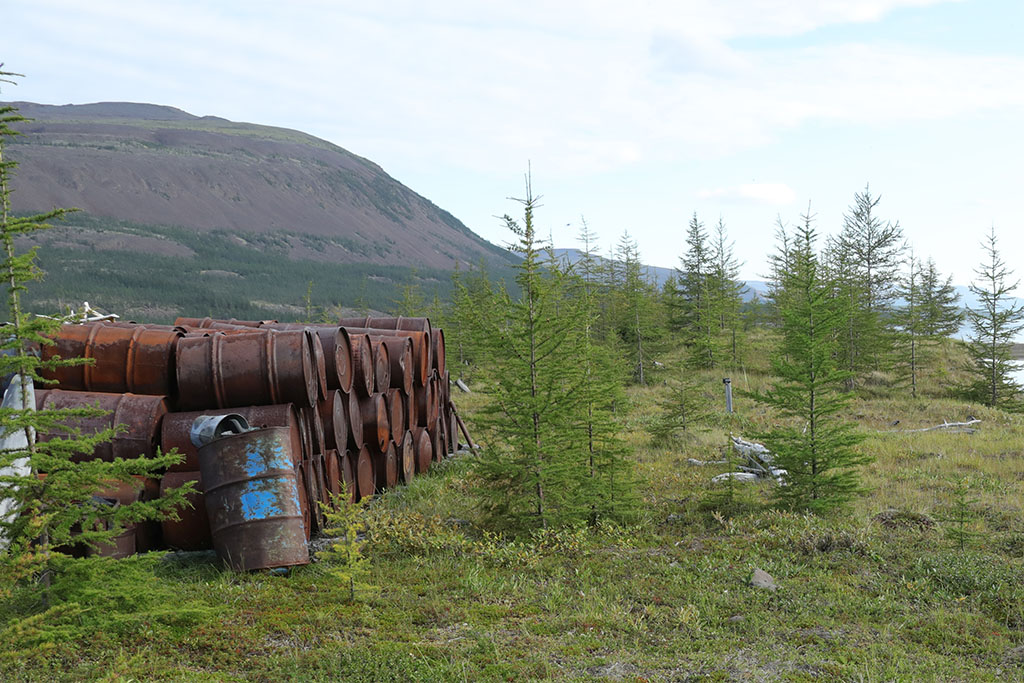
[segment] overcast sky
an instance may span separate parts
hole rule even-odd
[[[3,89],[1,98],[53,104],[126,101],[171,105],[192,113],[300,129],[366,157],[494,243],[509,239],[496,215],[518,211],[508,196],[522,196],[526,164],[532,164],[534,189],[543,197],[538,226],[560,246],[573,247],[582,216],[608,249],[628,229],[649,264],[674,267],[683,250],[683,230],[693,211],[709,226],[723,218],[749,279],[763,275],[777,217],[792,224],[811,202],[821,233],[836,233],[855,193],[867,185],[882,198],[879,214],[900,224],[920,257],[934,256],[941,270],[966,285],[982,255],[978,240],[994,223],[1006,260],[1024,275],[1021,192],[1024,151],[1024,3],[1019,0],[583,0],[496,2],[460,0],[351,2],[346,1],[34,0],[4,7],[0,61],[27,78]]]

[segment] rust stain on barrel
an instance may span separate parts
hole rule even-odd
[[[317,408],[323,427],[325,450],[335,450],[346,448],[348,440],[348,422],[345,407],[347,398],[339,389],[329,391],[325,399],[318,402]]]

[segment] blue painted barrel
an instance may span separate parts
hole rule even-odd
[[[308,564],[309,556],[291,445],[290,430],[279,427],[271,427],[217,438],[198,450],[198,455],[214,548],[221,560],[232,569],[242,571]]]

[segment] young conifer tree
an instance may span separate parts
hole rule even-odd
[[[35,411],[33,387],[42,383],[39,371],[84,362],[80,359],[42,361],[33,350],[50,343],[61,322],[24,311],[21,296],[29,283],[43,276],[35,263],[35,248],[19,254],[14,241],[50,227],[45,223],[67,213],[60,208],[40,215],[16,216],[11,211],[11,182],[16,165],[6,154],[6,142],[18,133],[10,126],[25,120],[9,105],[0,107],[0,268],[7,291],[7,323],[0,341],[0,376],[14,376],[10,386],[21,393],[18,407],[0,408],[0,434],[7,436],[22,431],[26,447],[0,452],[0,498],[4,498],[13,512],[0,519],[0,535],[6,543],[0,550],[0,599],[9,597],[20,588],[32,589],[31,578],[36,576],[43,587],[42,604],[49,603],[46,587],[64,549],[75,543],[96,547],[118,535],[128,523],[163,517],[184,503],[186,489],[173,490],[159,500],[113,506],[95,497],[120,482],[134,482],[133,476],[149,476],[181,460],[177,453],[129,460],[73,462],[76,455],[92,453],[98,444],[115,436],[113,429],[87,435],[71,426],[76,419],[104,414],[96,408]],[[37,443],[36,433],[62,433],[68,436]],[[0,71],[0,78],[15,75]]]
[[[776,466],[786,471],[782,485],[775,490],[778,501],[786,507],[821,512],[840,506],[862,490],[857,468],[870,460],[852,448],[862,439],[853,430],[853,425],[841,419],[851,396],[840,390],[849,373],[836,366],[834,332],[838,322],[831,288],[815,251],[816,234],[813,225],[813,216],[809,212],[802,217],[803,222],[793,235],[786,254],[779,261],[778,303],[780,307],[782,342],[772,359],[773,372],[777,378],[771,390],[754,395],[758,400],[775,408],[787,422],[762,435],[764,443],[774,455]]]
[[[514,298],[501,287],[488,300],[464,298],[472,308],[476,342],[483,351],[482,370],[493,385],[495,399],[484,411],[480,424],[490,436],[488,447],[475,464],[477,499],[488,526],[513,533],[594,521],[618,514],[630,498],[628,469],[615,441],[616,426],[609,419],[616,395],[606,378],[617,376],[605,367],[596,344],[588,341],[588,298],[580,293],[580,283],[538,239],[533,218],[537,203],[528,180],[522,224],[507,215],[504,222],[517,238],[512,247],[522,259],[517,268],[518,297]]]
[[[975,271],[977,278],[970,286],[971,291],[977,298],[980,305],[968,309],[968,317],[972,330],[969,336],[969,350],[973,363],[975,379],[967,389],[968,396],[989,406],[1015,410],[1021,410],[1020,394],[1022,386],[1012,377],[1017,365],[1011,358],[1011,347],[1016,336],[1024,327],[1024,307],[1014,301],[1012,294],[1019,284],[1019,280],[1013,280],[1013,270],[1009,268],[999,252],[994,225],[982,243],[985,254],[983,261]]]

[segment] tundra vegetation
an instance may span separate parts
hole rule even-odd
[[[711,237],[696,214],[689,223],[677,275],[660,291],[648,282],[628,237],[605,259],[584,224],[584,259],[572,265],[554,258],[536,236],[542,208],[528,187],[521,218],[504,218],[522,259],[513,282],[496,281],[477,268],[457,272],[452,301],[432,300],[412,285],[395,294],[395,309],[409,315],[428,311],[447,334],[450,367],[473,391],[455,397],[483,453],[456,456],[338,521],[349,532],[330,557],[284,576],[227,573],[202,554],[151,553],[122,561],[62,558],[49,590],[55,607],[10,602],[2,613],[0,675],[9,680],[95,679],[282,680],[1010,680],[1024,677],[1024,445],[1009,381],[984,394],[976,388],[992,371],[978,362],[977,346],[947,338],[961,316],[945,277],[904,253],[899,227],[879,217],[879,197],[857,192],[838,237],[819,245],[810,211],[792,227],[780,220],[767,300],[745,298],[723,221]],[[715,485],[711,477],[736,468],[729,435],[762,436],[786,471],[781,480]],[[979,283],[997,302],[972,314],[976,332],[1007,306],[999,287]],[[991,237],[981,256],[1006,285],[1010,281]],[[722,377],[734,380],[735,413],[724,411]],[[774,589],[750,584],[756,569],[771,575]],[[971,422],[967,428],[927,429],[948,422]]]

